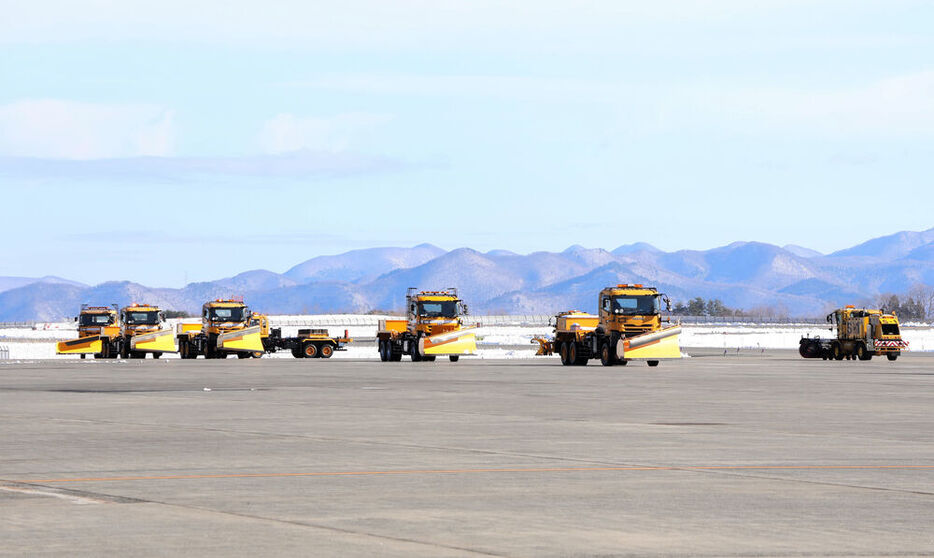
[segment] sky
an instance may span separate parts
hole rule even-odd
[[[934,226],[934,3],[923,1],[736,1],[373,0],[252,2],[244,1],[0,1],[0,181],[6,238],[0,276],[60,276],[92,284],[115,279],[171,288],[260,268],[281,272],[311,257],[361,248],[431,243],[447,249],[558,251],[575,244],[609,249],[641,240],[665,250],[706,249],[742,240],[803,245],[826,253],[901,230],[924,230]]]

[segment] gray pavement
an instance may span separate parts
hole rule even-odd
[[[910,354],[894,362],[805,361],[791,351],[723,355],[721,351],[693,351],[696,357],[651,368],[639,363],[624,367],[561,367],[556,360],[389,363],[340,360],[112,361],[54,361],[0,366],[0,555],[81,556],[287,556],[623,556],[634,555],[789,556],[934,555],[934,356]]]

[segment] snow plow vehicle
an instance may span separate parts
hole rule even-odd
[[[118,311],[116,305],[105,307],[83,305],[79,314],[74,320],[78,323],[79,339],[57,343],[57,354],[80,354],[82,359],[88,354],[93,354],[95,358],[113,358],[117,357],[139,359],[148,353],[157,359],[165,352],[177,352],[172,330],[164,327],[165,319],[163,312],[156,306],[135,303]]]
[[[185,359],[195,359],[199,354],[208,359],[225,358],[233,353],[239,358],[248,358],[257,354],[261,356],[265,351],[261,337],[259,325],[253,325],[251,311],[241,298],[211,300],[203,305],[201,323],[178,323],[176,334],[180,356]]]
[[[265,353],[274,353],[281,349],[290,351],[294,358],[330,358],[335,351],[346,351],[345,344],[352,342],[346,330],[343,337],[330,337],[328,329],[299,329],[297,337],[282,337],[280,328],[270,328],[268,315],[255,313],[252,318],[251,325],[259,326],[262,343]],[[262,356],[262,353],[253,353],[254,357]]]
[[[57,345],[56,354],[79,354],[82,359],[91,354],[96,358],[109,358],[116,357],[118,353],[113,346],[115,341],[120,335],[120,326],[117,305],[107,306],[91,306],[83,303],[78,316],[73,319],[77,323],[78,339],[60,342]]]
[[[848,305],[843,308],[835,310],[826,317],[826,321],[831,324],[830,331],[836,330],[836,338],[802,337],[799,343],[799,354],[805,358],[821,358],[825,360],[870,360],[874,356],[884,356],[891,361],[895,361],[903,350],[908,350],[908,342],[901,339],[898,317],[894,314],[887,314],[878,309],[859,309],[852,305]]]
[[[473,327],[464,327],[463,319],[467,314],[467,306],[458,298],[457,290],[453,288],[441,291],[419,291],[413,287],[406,290],[406,318],[380,320],[377,336],[377,343],[381,361],[400,361],[405,353],[415,362],[435,360],[437,356],[447,356],[451,362],[457,362],[461,355],[471,355],[476,353],[476,334]]]
[[[537,354],[551,354],[557,351],[563,365],[586,365],[590,359],[599,358],[603,366],[624,365],[633,360],[645,360],[649,366],[657,366],[662,359],[681,359],[679,340],[681,324],[662,326],[668,320],[662,317],[661,302],[665,301],[666,309],[670,310],[670,301],[664,294],[658,293],[657,289],[639,284],[619,284],[602,290],[598,298],[599,316],[577,311],[562,312],[556,316],[554,340],[534,339],[541,345]]]

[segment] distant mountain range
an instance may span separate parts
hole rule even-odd
[[[190,284],[181,289],[153,288],[126,281],[114,281],[91,286],[55,277],[34,278],[0,277],[0,321],[57,320],[74,315],[81,303],[101,304],[141,302],[197,313],[205,300],[239,294],[257,311],[279,314],[354,312],[401,309],[407,286],[429,289],[457,287],[475,314],[551,313],[566,309],[595,310],[597,293],[603,286],[626,282],[654,285],[677,301],[695,297],[720,298],[727,306],[749,310],[773,308],[795,316],[819,316],[829,307],[862,301],[886,292],[903,293],[918,282],[934,286],[934,228],[921,232],[901,232],[867,241],[851,248],[825,255],[801,246],[778,246],[756,242],[739,242],[705,251],[684,250],[667,253],[645,243],[626,244],[611,251],[573,246],[559,253],[539,252],[522,255],[500,249],[484,253],[467,248],[446,251],[426,243],[410,248],[374,248],[312,258],[281,274],[265,270],[253,270],[215,281]]]

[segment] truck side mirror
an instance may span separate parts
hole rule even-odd
[[[76,322],[78,321],[78,317],[76,316],[73,321]]]
[[[468,307],[466,304],[462,304],[462,311],[464,315],[468,315],[469,313]]]

